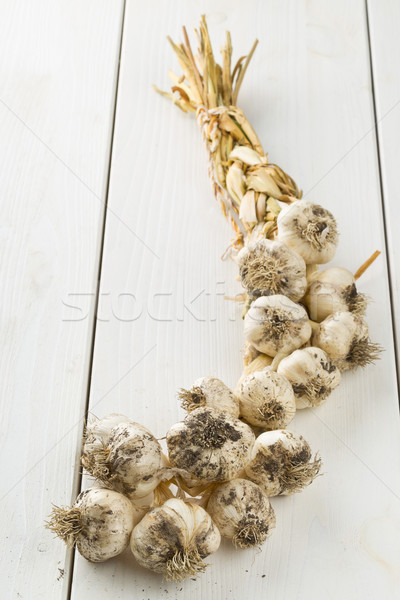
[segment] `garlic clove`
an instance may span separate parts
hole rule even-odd
[[[381,345],[371,342],[369,335],[368,326],[362,318],[348,311],[341,311],[333,314],[327,317],[320,325],[319,329],[313,334],[312,343],[326,352],[341,371],[357,368],[359,366],[363,367],[378,359],[382,350]]]
[[[330,394],[339,384],[341,380],[341,375],[339,370],[333,363],[328,354],[319,348],[311,346],[294,352],[280,361],[277,372],[285,377],[292,385],[296,401],[296,405],[298,409],[318,406],[324,403]]]
[[[248,462],[255,437],[250,427],[246,424],[222,412],[207,407],[197,409],[187,415],[184,421],[176,424],[167,433],[166,438],[170,461],[173,466],[188,472],[191,478],[186,482],[190,487],[215,482],[226,481],[235,477]]]
[[[260,545],[271,535],[276,524],[275,514],[267,496],[257,484],[245,479],[234,479],[234,480],[221,484],[210,496],[207,506],[207,510],[220,531],[221,535],[231,540],[236,547],[243,549]]]
[[[181,389],[179,396],[182,408],[188,412],[191,412],[197,408],[202,407],[208,407],[225,412],[236,418],[239,418],[239,400],[225,384],[217,378],[208,376],[199,379],[195,381],[191,389],[187,390]]]
[[[174,498],[165,502],[162,506],[149,511],[132,532],[130,544],[132,553],[140,565],[164,576],[166,580],[181,581],[190,576],[196,576],[200,573],[204,572],[207,565],[203,560],[209,555],[215,552],[220,544],[220,534],[208,513],[198,505]]]
[[[261,239],[246,246],[241,250],[237,258],[241,283],[249,295],[253,299],[263,296],[282,294],[294,301],[300,300],[304,295],[307,289],[306,266],[302,257],[290,248],[281,242]]]
[[[117,491],[99,488],[91,488],[80,493],[73,507],[54,507],[47,527],[70,546],[76,545],[79,552],[83,557],[92,562],[103,562],[123,552],[129,543],[130,536],[134,526],[140,521],[146,512],[146,508],[136,506],[128,499]]]
[[[252,344],[255,348],[266,355],[273,356],[279,353],[287,354],[300,347],[311,338],[311,327],[304,307],[293,302],[288,298],[282,295],[273,295],[256,299],[245,316],[244,331],[246,340]]]
[[[249,375],[242,380],[239,391],[240,407],[241,417],[252,426],[259,427],[269,430],[285,428],[293,419],[296,412],[296,407],[295,396],[291,384],[286,378],[270,369],[268,368],[258,371]]]
[[[252,450],[251,459],[245,469],[247,478],[258,484],[268,496],[274,496],[279,494],[288,495],[301,491],[305,487],[311,484],[320,471],[321,461],[317,454],[313,460],[310,446],[302,436],[292,431],[284,430],[276,430],[263,433],[257,438]]]
[[[302,256],[307,264],[320,264],[328,262],[334,257],[338,241],[338,233],[336,220],[330,212],[321,206],[305,200],[298,200],[290,205],[286,210],[282,210],[278,217],[278,240],[286,244]]]

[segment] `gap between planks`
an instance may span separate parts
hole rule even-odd
[[[395,361],[396,373],[397,391],[400,409],[400,368],[397,341],[396,328],[397,318],[395,310],[393,287],[393,282],[391,274],[391,267],[388,240],[388,230],[387,217],[385,208],[381,153],[380,149],[381,139],[379,132],[375,89],[374,68],[373,64],[371,36],[368,6],[368,0],[365,0],[365,9],[366,25],[368,45],[368,56],[370,69],[371,93],[373,113],[373,126],[376,149],[376,159],[378,168],[380,196],[383,224],[384,242],[385,246],[386,264],[390,300],[391,322]]]
[[[126,6],[126,0],[123,0],[122,16],[121,21],[119,46],[115,85],[114,102],[112,115],[110,139],[104,202],[104,208],[102,225],[100,238],[98,260],[98,271],[94,304],[92,330],[91,328],[89,359],[86,388],[86,395],[81,434],[77,441],[81,444],[88,417],[90,395],[94,353],[96,339],[97,321],[99,302],[99,296],[103,263],[104,245],[107,218],[111,173],[111,168],[113,153],[115,128],[118,98],[122,50],[123,44],[124,29]],[[71,599],[76,550],[74,546],[66,560],[67,566],[68,578],[66,586],[66,600]],[[72,494],[74,500],[80,492],[82,487],[82,469],[79,461],[75,466],[76,469]],[[81,446],[79,446],[77,450],[80,457]]]

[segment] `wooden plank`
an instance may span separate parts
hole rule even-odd
[[[225,541],[204,576],[178,585],[167,583],[136,565],[129,553],[101,565],[91,565],[76,555],[72,593],[73,600],[115,596],[121,598],[248,599],[292,600],[330,598],[375,599],[396,597],[399,503],[399,430],[392,333],[375,139],[372,131],[373,117],[365,6],[361,1],[330,0],[305,2],[252,0],[245,5],[221,0],[205,0],[200,6],[177,0],[166,3],[152,0],[139,5],[131,0],[127,3],[110,196],[111,207],[142,237],[142,243],[114,220],[107,223],[102,280],[102,310],[96,338],[90,410],[100,417],[110,412],[123,412],[150,428],[159,437],[183,414],[176,402],[176,389],[190,385],[198,375],[216,374],[233,387],[241,371],[242,324],[239,307],[224,301],[223,294],[233,295],[238,289],[234,264],[219,260],[232,234],[210,192],[206,171],[206,156],[195,121],[152,92],[151,83],[167,87],[166,71],[177,64],[165,41],[166,33],[179,40],[180,26],[197,27],[200,12],[206,12],[215,47],[222,43],[225,28],[231,30],[236,57],[246,53],[257,36],[261,41],[245,81],[239,101],[273,160],[294,176],[309,198],[330,208],[338,218],[342,240],[334,263],[354,270],[378,247],[384,254],[363,277],[359,287],[374,298],[368,313],[372,337],[386,348],[382,360],[364,371],[345,374],[340,388],[321,409],[298,413],[294,425],[323,457],[325,475],[296,497],[272,499],[277,513],[277,531],[262,551],[235,552]]]
[[[80,0],[56,2],[2,1],[0,9],[0,104],[1,138],[0,144],[1,230],[0,276],[2,285],[1,356],[1,441],[2,459],[0,532],[1,598],[65,598],[68,587],[70,552],[43,527],[52,503],[69,504],[77,492],[79,451],[85,405],[93,321],[94,295],[96,291],[118,60],[123,2]]]
[[[393,305],[395,309],[394,320],[397,344],[397,361],[399,370],[400,342],[400,262],[397,249],[398,245],[397,237],[400,224],[400,209],[397,196],[397,168],[400,158],[400,146],[398,136],[400,125],[400,75],[394,63],[400,56],[400,41],[398,33],[400,18],[400,4],[391,0],[380,2],[373,0],[368,0],[368,5],[370,37],[377,125],[386,227]]]

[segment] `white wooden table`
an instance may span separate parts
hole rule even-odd
[[[0,0],[0,159],[1,384],[1,598],[99,600],[104,598],[245,600],[394,599],[400,596],[400,446],[395,339],[400,340],[400,287],[398,173],[400,161],[400,4],[395,0],[253,0],[146,1],[124,0]],[[192,31],[204,11],[216,49],[222,44],[225,29],[231,30],[236,57],[246,53],[256,36],[261,40],[238,101],[272,158],[294,177],[308,198],[329,207],[339,220],[341,239],[334,263],[355,270],[377,247],[383,253],[360,281],[361,290],[374,298],[367,313],[372,337],[386,348],[382,359],[374,366],[348,375],[323,408],[299,413],[293,424],[323,456],[325,474],[301,495],[273,500],[278,522],[276,532],[261,551],[237,552],[225,541],[204,576],[175,586],[136,566],[129,552],[104,564],[92,565],[68,550],[42,526],[52,504],[71,504],[81,487],[79,453],[86,408],[100,417],[110,412],[124,412],[160,436],[182,416],[175,393],[201,375],[216,374],[233,387],[241,371],[242,324],[237,306],[222,299],[239,291],[234,264],[219,258],[232,237],[207,181],[206,156],[195,121],[153,92],[151,83],[167,87],[167,70],[177,64],[164,36],[180,39],[183,23]]]

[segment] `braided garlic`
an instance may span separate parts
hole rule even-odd
[[[275,356],[279,353],[287,354],[300,347],[311,338],[311,327],[305,308],[293,302],[288,298],[282,295],[274,295],[259,298],[252,304],[245,317],[244,324],[245,339],[252,344],[259,351],[269,356]]]
[[[181,581],[190,576],[196,576],[204,571],[208,565],[204,562],[204,558],[216,551],[220,544],[220,533],[207,512],[197,504],[185,502],[176,498],[168,499],[162,506],[150,510],[134,529],[131,536],[130,547],[135,558],[140,565],[164,576],[165,580]]]
[[[363,294],[358,293],[355,282],[356,281],[352,273],[346,269],[336,267],[312,274],[308,289],[303,301],[307,308],[311,319],[317,322],[321,322],[327,317],[335,312],[344,311],[348,311],[363,317],[365,312],[367,303],[367,297]]]
[[[307,264],[320,264],[329,262],[334,256],[338,242],[338,234],[336,220],[330,212],[321,206],[305,200],[299,200],[292,203],[288,208],[281,211],[278,217],[277,223],[278,227],[278,240],[286,244],[302,256]]]
[[[240,403],[240,409],[241,417],[251,425],[269,430],[283,428],[287,426],[295,416],[296,408],[295,396],[291,385],[287,379],[269,368],[264,369],[250,374],[241,381],[238,392]]]
[[[319,406],[324,402],[330,394],[339,384],[341,380],[341,375],[339,370],[333,363],[327,353],[317,347],[309,347],[296,351],[281,360],[276,371],[286,378],[291,384],[294,392],[297,409]]]
[[[253,547],[261,544],[271,535],[276,523],[275,514],[267,496],[257,484],[245,479],[235,479],[218,486],[216,490],[211,494],[207,506],[207,510],[220,531],[221,535],[231,540],[236,547],[243,549]]]
[[[261,296],[266,296],[278,294],[283,294],[295,302],[300,300],[304,295],[307,287],[306,272],[306,266],[302,257],[290,248],[281,242],[261,239],[244,247],[238,255],[237,260],[239,267],[239,272],[242,284],[251,299],[255,299]]]
[[[230,480],[236,476],[248,462],[255,437],[250,427],[238,419],[219,411],[209,408],[199,408],[188,414],[184,420],[171,427],[166,436],[170,462],[173,466],[188,472],[185,481],[189,487],[195,487],[199,485]]]
[[[302,436],[292,431],[284,430],[276,430],[263,433],[257,438],[252,450],[251,459],[245,469],[246,476],[261,487],[268,496],[283,495],[289,495],[300,491],[311,483],[319,473],[321,465],[321,459],[316,454],[313,460],[310,446]]]

